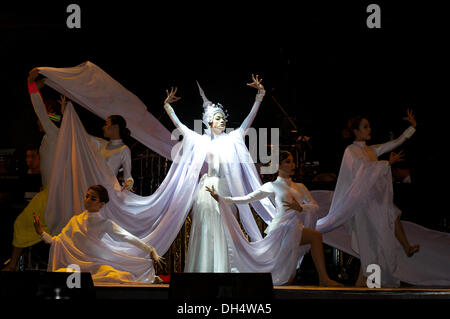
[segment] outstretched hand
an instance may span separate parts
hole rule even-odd
[[[408,109],[407,112],[407,116],[402,119],[405,120],[409,122],[410,122],[411,126],[413,126],[415,128],[417,124],[412,110]]]
[[[37,213],[33,212],[34,226],[36,231],[40,236],[43,233],[39,217],[40,216],[35,214]]]
[[[150,253],[150,257],[153,261],[155,263],[160,267],[162,267],[165,263],[164,258],[158,255],[155,249],[152,246],[152,249]]]
[[[262,79],[259,79],[257,74],[256,77],[252,74],[252,78],[253,82],[251,83],[247,83],[247,87],[248,86],[255,88],[259,90],[264,90],[264,87],[261,82],[262,82]]]
[[[206,189],[214,199],[218,202],[219,202],[219,195],[215,192],[214,187],[215,186],[211,186],[211,187],[210,189],[207,185],[206,188]]]
[[[389,164],[392,165],[397,162],[405,160],[404,159],[404,152],[402,149],[399,153],[391,152],[390,155]]]
[[[283,202],[283,206],[288,209],[291,209],[296,211],[301,212],[303,211],[303,207],[294,199],[292,202],[284,201]]]
[[[181,97],[178,97],[176,96],[177,88],[176,86],[175,89],[172,87],[170,93],[167,89],[166,92],[167,96],[165,100],[164,99],[164,104],[169,103],[169,104],[177,101],[181,99]]]

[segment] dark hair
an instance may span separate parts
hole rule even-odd
[[[122,140],[126,140],[130,135],[130,131],[127,127],[127,124],[125,119],[120,115],[112,115],[108,117],[113,125],[117,124],[119,127],[119,133],[120,137]]]
[[[350,139],[354,140],[355,138],[354,130],[359,130],[361,122],[363,119],[367,119],[367,117],[360,115],[358,115],[353,117],[348,120],[347,127],[343,130],[342,134],[344,139]]]
[[[35,144],[27,144],[25,147],[25,152],[30,151],[36,151],[37,154],[39,154],[39,146],[38,146]]]
[[[286,159],[290,156],[292,156],[292,153],[288,151],[282,150],[280,151],[279,152],[279,161],[280,163]]]
[[[100,202],[104,202],[105,204],[109,201],[109,197],[107,189],[104,186],[100,185],[94,185],[88,188],[90,189],[87,190],[93,190],[98,194]]]

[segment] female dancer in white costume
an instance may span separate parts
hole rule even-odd
[[[410,245],[407,239],[400,220],[401,211],[392,203],[392,179],[390,165],[401,159],[402,153],[391,153],[389,161],[379,161],[377,157],[399,146],[414,134],[416,123],[413,113],[409,110],[405,118],[411,125],[399,138],[383,144],[367,146],[365,142],[371,139],[371,129],[368,120],[363,117],[356,117],[349,121],[348,129],[354,138],[354,142],[346,148],[343,158],[338,179],[329,214],[324,218],[318,221],[317,229],[323,233],[335,228],[345,223],[347,228],[351,235],[352,249],[361,255],[361,270],[355,286],[366,286],[366,270],[368,265],[377,263],[382,269],[382,286],[399,286],[399,279],[395,274],[398,263],[399,246],[401,246],[408,257],[419,251],[419,245]]]
[[[222,195],[231,195],[228,179],[224,170],[223,164],[227,157],[223,150],[228,140],[228,135],[224,133],[226,125],[226,116],[220,104],[214,104],[209,101],[199,86],[204,103],[203,123],[208,126],[207,133],[211,137],[207,143],[206,160],[208,164],[208,172],[202,176],[194,197],[192,212],[192,221],[188,249],[185,266],[185,272],[230,272],[227,249],[227,245],[218,205],[205,190],[206,185],[213,186]],[[248,128],[256,114],[265,93],[261,80],[253,76],[253,82],[246,85],[259,89],[255,103],[250,113],[240,127],[244,131]],[[175,126],[181,130],[182,134],[186,134],[190,130],[180,122],[170,104],[181,98],[175,96],[177,90],[172,88],[164,102],[164,107]]]
[[[317,219],[316,212],[318,206],[308,190],[303,184],[293,182],[290,176],[294,174],[295,164],[291,153],[283,150],[280,154],[280,162],[278,170],[278,176],[275,181],[266,183],[259,189],[245,196],[239,197],[223,197],[223,201],[227,204],[247,204],[268,197],[274,202],[277,210],[276,215],[265,231],[267,236],[259,241],[248,243],[230,212],[226,209],[221,212],[228,230],[229,250],[232,270],[236,272],[271,272],[274,285],[288,284],[292,282],[303,257],[310,245],[313,260],[319,275],[319,286],[343,286],[329,278],[325,266],[321,232],[314,230]],[[206,186],[207,191],[218,201],[222,198],[215,192],[214,185],[210,188]]]
[[[163,261],[154,248],[128,232],[112,221],[104,217],[102,210],[109,200],[108,191],[101,185],[90,186],[84,198],[85,211],[71,218],[60,234],[52,237],[42,229],[38,215],[34,215],[35,230],[46,243],[51,244],[48,271],[60,271],[65,272],[73,265],[78,266],[80,271],[91,273],[94,281],[123,282],[151,282],[155,281],[154,263],[159,263]],[[143,251],[148,257],[144,258],[129,255],[120,250],[120,247],[108,246],[102,238],[108,236],[118,241],[127,242]]]

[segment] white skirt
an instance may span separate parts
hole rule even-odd
[[[192,221],[188,248],[185,266],[185,272],[230,272],[227,243],[220,214],[218,203],[215,200],[205,188],[213,186],[217,193],[222,196],[230,196],[226,178],[212,177],[205,174],[201,179],[197,190],[194,199],[192,214]]]

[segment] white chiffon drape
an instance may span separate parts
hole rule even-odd
[[[393,204],[393,190],[391,169],[387,161],[379,161],[378,156],[397,147],[414,133],[414,129],[410,127],[397,139],[384,144],[376,145],[370,147],[361,142],[355,142],[345,150],[335,190],[331,202],[323,201],[318,201],[322,208],[329,207],[329,211],[317,223],[317,229],[324,234],[324,242],[330,245],[341,249],[360,258],[362,268],[367,277],[367,266],[371,264],[378,264],[381,269],[381,285],[385,287],[398,287],[401,281],[417,285],[450,285],[450,275],[448,271],[450,267],[450,234],[433,231],[409,222],[402,222],[407,238],[411,244],[420,244],[420,251],[408,258],[399,242],[395,236],[395,221],[402,212]]]

